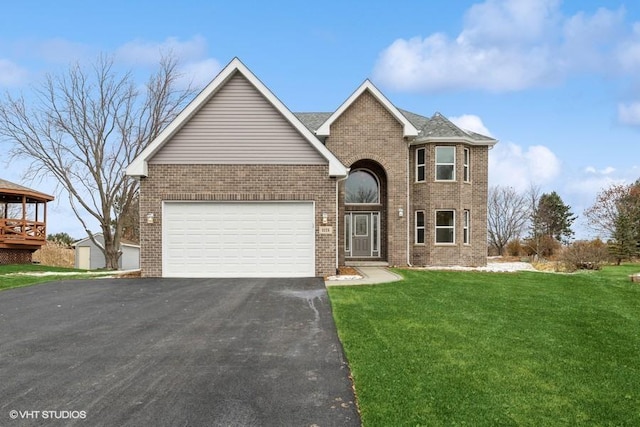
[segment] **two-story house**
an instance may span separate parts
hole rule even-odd
[[[333,275],[339,265],[375,261],[394,266],[454,265],[479,266],[486,264],[487,232],[488,151],[497,140],[461,129],[438,113],[429,118],[396,108],[368,79],[332,113],[293,113],[241,62],[235,58],[127,168],[127,174],[140,179],[141,265],[143,276],[186,277],[293,277]]]

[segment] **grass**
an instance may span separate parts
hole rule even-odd
[[[15,265],[0,265],[0,291],[3,290],[59,280],[65,280],[81,278],[96,277],[95,273],[89,277],[86,270],[80,270],[71,268],[48,266],[33,264],[17,264]],[[64,273],[59,275],[52,274],[44,275],[36,275],[43,272]],[[112,272],[105,272],[104,275],[112,274]]]
[[[640,271],[640,264],[605,268],[601,271],[568,275],[528,272],[506,274],[494,273],[396,270],[405,277],[404,281],[391,284],[359,287],[330,287],[329,292],[339,333],[351,368],[364,426],[431,426],[448,425],[498,426],[583,425],[621,426],[640,425],[640,286],[630,282],[628,275]]]

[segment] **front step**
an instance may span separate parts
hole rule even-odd
[[[389,263],[385,261],[360,261],[355,260],[351,261],[345,261],[345,266],[354,267],[388,267]]]

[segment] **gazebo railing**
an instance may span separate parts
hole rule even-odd
[[[5,242],[14,240],[33,241],[44,241],[46,238],[46,224],[42,222],[18,219],[6,219],[2,218],[0,221],[0,240]]]

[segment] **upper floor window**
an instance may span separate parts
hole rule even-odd
[[[436,181],[455,181],[455,159],[456,155],[454,146],[438,146],[435,148],[436,152]]]
[[[425,148],[418,148],[416,151],[416,181],[421,182],[425,181],[426,163]]]
[[[436,224],[435,228],[436,236],[436,243],[440,243],[451,244],[455,243],[455,210],[436,210]]]
[[[369,171],[364,169],[358,169],[350,173],[345,185],[345,203],[350,204],[374,204],[379,203],[379,186],[377,178]]]
[[[470,152],[469,148],[464,148],[464,152],[463,173],[463,178],[465,182],[469,182],[471,181],[470,176]]]

